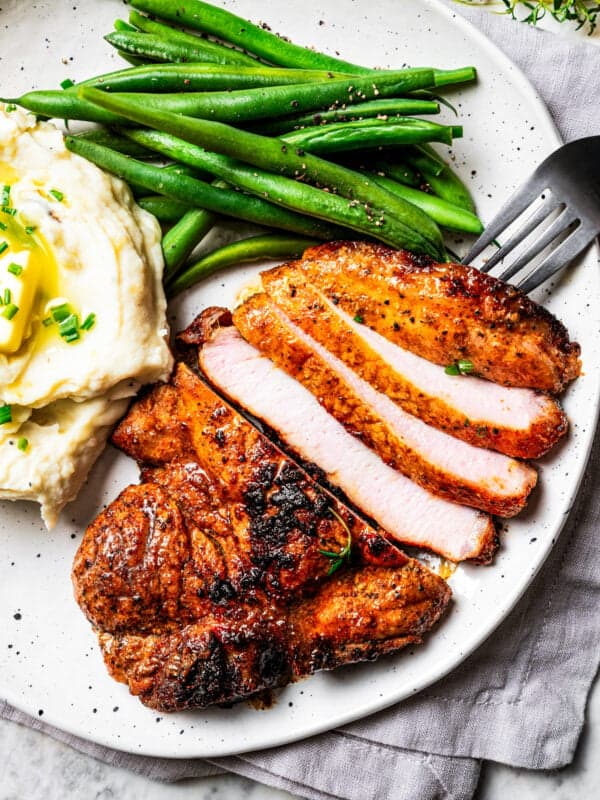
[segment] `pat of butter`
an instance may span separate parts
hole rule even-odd
[[[39,276],[37,266],[30,258],[30,251],[24,250],[17,252],[7,252],[5,256],[0,259],[0,299],[4,301],[8,289],[9,304],[0,305],[0,353],[11,354],[18,350],[28,330],[29,322],[38,285]],[[14,305],[18,310],[14,311]]]

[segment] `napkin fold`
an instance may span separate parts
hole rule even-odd
[[[513,613],[481,648],[449,676],[412,699],[348,726],[295,744],[232,757],[209,760],[177,760],[142,757],[111,750],[77,738],[42,723],[0,701],[0,716],[42,731],[102,761],[164,781],[206,776],[227,770],[313,800],[416,800],[470,800],[476,788],[482,759],[533,769],[557,768],[571,762],[583,724],[586,700],[599,663],[600,617],[597,612],[600,601],[600,536],[600,437],[597,437],[583,484],[566,527],[545,566]],[[600,49],[569,40],[447,1],[453,12],[469,19],[522,68],[546,103],[564,140],[600,133]]]

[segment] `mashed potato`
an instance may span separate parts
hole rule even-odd
[[[0,498],[36,500],[42,504],[42,514],[48,526],[53,525],[62,506],[76,494],[90,467],[105,444],[110,428],[126,409],[127,400],[142,384],[167,379],[172,363],[167,343],[166,303],[161,283],[163,264],[157,220],[137,207],[126,184],[65,149],[61,133],[49,123],[36,123],[34,117],[19,110],[0,110],[0,403]]]

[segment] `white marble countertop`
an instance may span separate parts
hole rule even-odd
[[[101,763],[41,734],[0,719],[0,800],[192,800],[294,800],[294,796],[286,792],[272,789],[240,777],[228,775],[165,784]],[[600,681],[596,681],[589,703],[586,724],[574,762],[563,770],[540,772],[517,769],[494,763],[485,763],[475,800],[591,800],[597,796],[600,783],[600,760],[596,757],[600,751]]]

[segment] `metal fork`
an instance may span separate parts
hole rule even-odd
[[[600,135],[573,141],[561,147],[552,154],[537,168],[529,179],[508,201],[487,227],[462,262],[468,265],[488,246],[497,240],[508,227],[541,197],[541,203],[522,224],[480,269],[486,273],[499,263],[552,215],[558,210],[560,214],[533,241],[530,246],[496,277],[507,281],[523,269],[558,239],[563,239],[536,267],[515,284],[525,293],[532,291],[576,258],[600,232]]]

